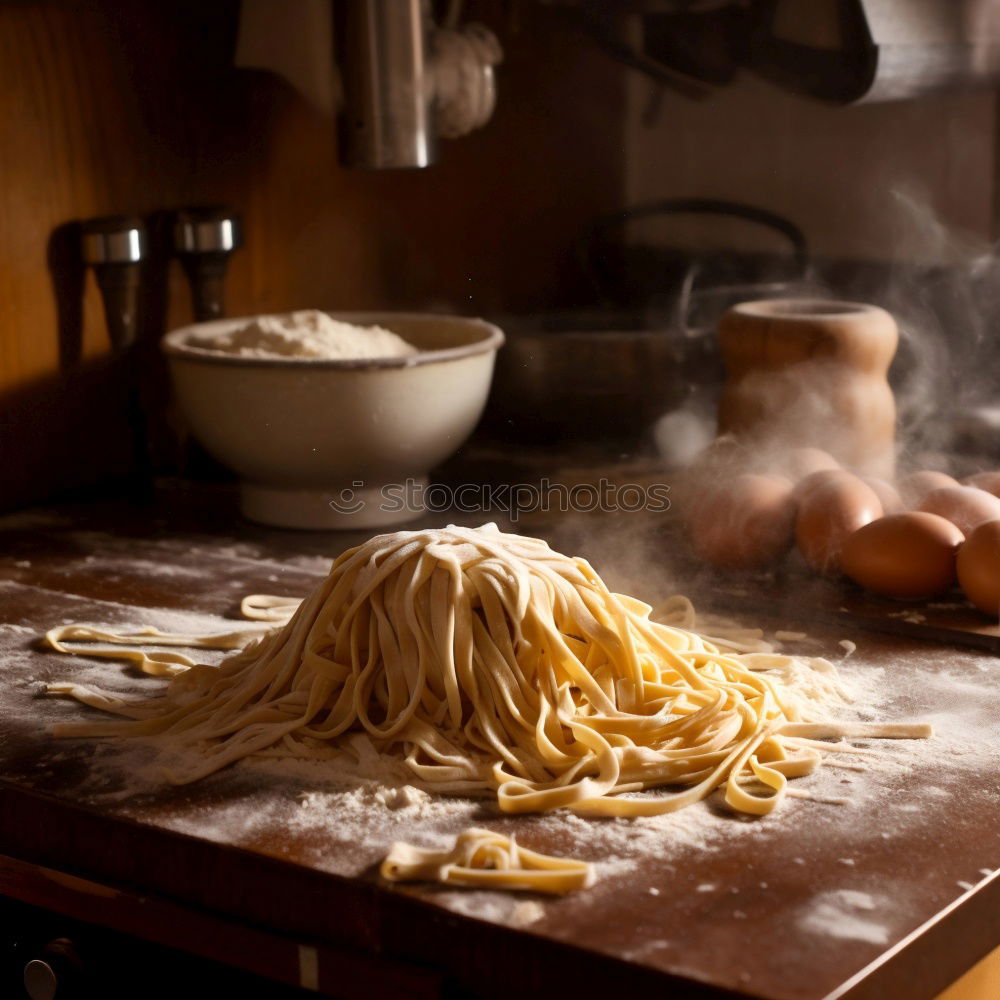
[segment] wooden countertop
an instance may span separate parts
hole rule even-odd
[[[224,627],[244,593],[303,594],[326,574],[330,558],[362,536],[271,531],[240,523],[228,491],[173,489],[146,511],[111,505],[28,512],[0,520],[0,709],[5,737],[0,741],[0,891],[67,910],[86,910],[95,920],[336,995],[435,995],[455,989],[481,997],[644,987],[679,996],[810,1000],[879,997],[931,998],[1000,942],[1000,662],[994,654],[911,637],[846,630],[841,622],[809,624],[806,604],[776,625],[809,632],[787,650],[837,659],[845,676],[878,703],[878,718],[933,721],[938,734],[929,744],[879,743],[864,772],[827,767],[794,785],[823,799],[848,798],[846,805],[796,799],[762,820],[733,818],[712,801],[660,820],[588,820],[572,817],[503,817],[488,803],[422,802],[393,809],[369,789],[338,790],[314,768],[246,763],[188,787],[164,787],[142,769],[149,762],[136,750],[48,736],[49,722],[94,716],[82,705],[38,696],[43,681],[71,678],[138,692],[160,684],[109,661],[64,658],[36,647],[48,627],[68,620],[115,625],[153,624],[181,631]],[[432,844],[472,823],[515,834],[526,846],[596,861],[600,877],[594,888],[561,899],[383,884],[374,869],[393,839]],[[604,572],[615,547],[615,525],[576,520],[577,550]],[[618,576],[627,575],[636,549],[621,546]],[[858,650],[844,659],[843,638],[857,643]],[[519,530],[547,534],[541,522]],[[565,524],[551,531],[565,545]]]

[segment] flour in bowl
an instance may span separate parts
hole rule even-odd
[[[417,354],[417,349],[393,332],[378,326],[365,327],[339,321],[318,310],[300,310],[288,314],[259,316],[246,326],[224,333],[193,335],[187,341],[190,346],[221,353],[256,358],[309,358],[329,360],[352,360],[403,357]]]

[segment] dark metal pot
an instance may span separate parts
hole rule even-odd
[[[499,353],[488,410],[487,428],[514,440],[536,443],[562,443],[592,440],[634,444],[659,415],[679,404],[687,394],[680,342],[666,330],[554,331],[518,331],[507,328],[507,346]]]

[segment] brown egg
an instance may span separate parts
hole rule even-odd
[[[990,521],[980,525],[973,531],[959,551],[957,563],[958,580],[965,595],[977,608],[996,619],[1000,616],[1000,521]]]
[[[784,465],[792,479],[797,482],[804,477],[819,471],[841,469],[840,464],[834,457],[824,450],[813,447],[792,448],[785,458]]]
[[[868,476],[859,477],[873,490],[878,497],[882,505],[884,514],[896,513],[903,510],[904,506],[901,498],[895,487],[885,480]]]
[[[884,596],[912,599],[924,599],[946,591],[954,582],[956,571],[956,553],[964,539],[960,529],[944,518],[927,512],[903,512],[883,517],[864,526],[852,534],[844,544],[840,563],[846,575],[861,586]]]
[[[935,489],[926,494],[917,509],[942,516],[953,523],[967,536],[982,522],[1000,519],[1000,499],[984,490],[971,486],[955,486]]]
[[[920,503],[925,495],[933,489],[958,486],[958,481],[945,473],[932,470],[922,470],[910,474],[897,481],[896,487],[903,502],[907,509],[913,509]]]
[[[693,506],[689,520],[689,532],[693,548],[700,557],[720,568],[735,569],[757,569],[776,562],[786,555],[792,544],[796,508],[790,481],[781,477],[746,473],[720,482],[706,493],[701,503]]]
[[[800,501],[808,494],[820,487],[824,487],[830,483],[848,481],[857,479],[853,474],[842,468],[838,467],[833,469],[820,469],[805,476],[796,482],[794,489],[795,497]]]
[[[967,485],[975,487],[986,491],[995,496],[1000,497],[1000,471],[984,471],[968,477],[963,482]]]
[[[672,498],[681,510],[687,511],[691,506],[700,504],[707,490],[712,490],[721,479],[727,478],[746,468],[749,460],[747,449],[733,438],[728,436],[716,439],[696,457],[690,465],[684,469],[672,486]]]
[[[821,573],[832,574],[838,571],[840,551],[845,540],[859,528],[882,515],[881,503],[873,490],[859,478],[850,474],[819,485],[800,496],[795,527],[796,542],[801,553],[811,567]]]

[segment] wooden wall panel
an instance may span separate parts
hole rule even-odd
[[[237,0],[175,0],[172,4],[103,0],[85,3],[35,0],[0,4],[0,509],[82,485],[127,481],[132,475],[120,364],[108,358],[102,310],[93,280],[76,265],[70,222],[100,214],[137,213],[147,217],[185,204],[230,203],[244,214],[247,246],[233,258],[228,290],[229,312],[239,314],[314,306],[340,309],[449,307],[468,312],[514,311],[573,303],[581,292],[569,249],[591,217],[619,206],[622,188],[623,81],[621,71],[574,32],[570,15],[527,0],[482,0],[466,4],[467,17],[485,20],[499,32],[507,55],[500,72],[500,104],[494,122],[472,137],[443,144],[441,163],[423,172],[348,172],[337,164],[334,126],[270,74],[233,68]],[[187,289],[176,263],[157,250],[146,269],[143,342],[144,396],[155,426],[166,406],[163,374],[154,347],[163,331],[190,319]]]

